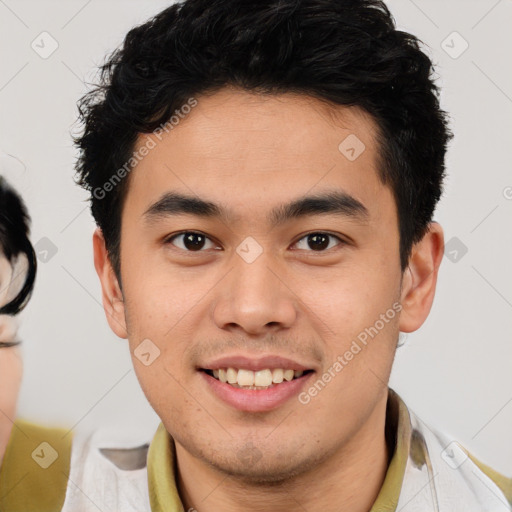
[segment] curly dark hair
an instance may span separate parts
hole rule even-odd
[[[9,262],[21,254],[25,254],[28,261],[28,269],[23,286],[17,295],[7,304],[0,307],[0,314],[15,315],[22,311],[27,304],[32,294],[37,270],[37,259],[32,245],[29,239],[29,230],[30,218],[25,205],[21,197],[11,185],[6,181],[4,177],[0,176],[0,250]]]
[[[378,127],[379,173],[382,183],[391,187],[396,202],[399,222],[401,268],[406,269],[413,244],[423,238],[441,194],[445,172],[444,162],[447,145],[452,136],[447,124],[447,115],[440,107],[438,90],[433,77],[433,63],[420,47],[422,43],[413,35],[396,29],[395,22],[386,5],[380,0],[199,0],[187,0],[169,7],[145,23],[130,30],[121,47],[114,51],[100,68],[99,84],[79,100],[79,120],[84,126],[83,133],[73,139],[79,151],[76,167],[76,182],[91,192],[91,211],[104,236],[111,263],[120,283],[120,233],[121,211],[130,181],[127,177],[105,194],[102,186],[129,160],[139,133],[149,133],[168,121],[173,112],[195,95],[215,92],[228,85],[263,94],[298,93],[311,96],[334,105],[357,106],[370,114]]]

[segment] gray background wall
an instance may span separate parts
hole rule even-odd
[[[76,118],[76,100],[84,93],[104,55],[120,44],[126,31],[170,4],[166,1],[98,1],[0,0],[0,162],[2,170],[23,195],[33,218],[32,240],[40,250],[50,243],[56,253],[40,254],[40,271],[32,301],[21,316],[25,373],[18,414],[39,422],[86,428],[124,425],[152,429],[159,420],[147,404],[132,369],[126,341],[117,339],[108,327],[101,304],[100,286],[93,266],[91,238],[94,227],[83,192],[72,181],[75,153],[69,136]],[[435,216],[445,229],[448,250],[442,264],[436,299],[429,319],[419,331],[408,335],[396,358],[391,383],[410,407],[430,424],[450,434],[482,460],[512,476],[512,268],[512,137],[512,71],[509,63],[512,46],[512,3],[508,0],[394,0],[388,3],[400,27],[419,36],[430,48],[443,91],[442,106],[450,112],[455,136],[449,151],[447,189]]]

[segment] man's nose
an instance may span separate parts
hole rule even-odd
[[[285,271],[277,264],[272,256],[264,251],[255,259],[245,259],[237,254],[233,258],[233,267],[217,289],[217,298],[214,310],[214,320],[220,329],[229,329],[238,326],[248,333],[253,334],[263,334],[270,329],[274,331],[291,327],[296,319],[298,298],[289,287]]]

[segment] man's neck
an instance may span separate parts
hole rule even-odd
[[[343,446],[330,457],[310,470],[276,486],[256,484],[252,485],[220,472],[191,455],[176,442],[177,486],[185,511],[196,510],[200,512],[225,512],[252,511],[281,512],[292,507],[309,511],[336,512],[347,510],[354,512],[369,512],[379,493],[385,477],[394,447],[387,444],[385,435],[387,394],[386,392],[369,419],[347,445]]]

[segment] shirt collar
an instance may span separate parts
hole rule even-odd
[[[382,487],[370,512],[395,512],[399,499],[410,447],[411,423],[409,412],[406,405],[394,390],[388,387],[388,399],[386,413],[386,429],[394,442],[394,450]],[[176,456],[174,440],[168,433],[161,422],[148,450],[148,475],[149,495],[152,512],[184,512],[184,508],[178,493],[176,479]]]

